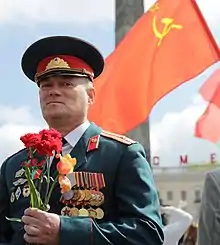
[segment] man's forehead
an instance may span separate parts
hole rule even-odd
[[[78,83],[87,81],[89,80],[85,77],[70,76],[66,75],[67,76],[59,75],[52,75],[54,76],[49,76],[39,81],[39,84],[46,83],[61,83],[66,81],[74,83]]]

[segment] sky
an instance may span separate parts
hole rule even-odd
[[[36,85],[25,77],[21,70],[20,63],[21,58],[24,51],[31,43],[42,37],[54,35],[70,35],[82,38],[94,44],[102,53],[105,57],[113,51],[115,46],[115,35],[114,31],[115,19],[115,2],[112,0],[105,1],[101,0],[83,0],[79,1],[65,0],[61,1],[57,0],[34,0],[36,1],[22,0],[17,1],[9,0],[1,0],[0,3],[0,65],[1,82],[0,115],[0,162],[10,155],[22,148],[22,144],[19,139],[22,134],[29,132],[34,132],[46,126],[41,115],[38,98],[38,89]],[[215,64],[195,79],[191,80],[172,92],[164,98],[154,107],[150,116],[151,151],[153,156],[160,156],[161,162],[161,166],[179,166],[179,154],[188,154],[191,163],[208,161],[210,153],[216,152],[220,162],[220,150],[212,143],[193,137],[195,122],[204,110],[206,104],[198,94],[199,88],[211,74],[215,70],[220,67],[220,64]],[[198,0],[199,5],[204,16],[217,42],[220,43],[220,16],[218,12],[220,5],[220,0]],[[145,3],[145,11],[155,1],[147,0]]]

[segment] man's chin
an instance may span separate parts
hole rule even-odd
[[[65,112],[57,110],[54,110],[45,114],[44,115],[45,120],[48,122],[57,120],[61,120],[67,116]]]

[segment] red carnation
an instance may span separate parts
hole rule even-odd
[[[53,151],[60,150],[59,148],[58,150],[59,146],[57,148],[56,141],[42,140],[36,147],[36,149],[39,154],[40,155],[44,155],[51,156],[53,155]]]
[[[48,129],[50,130],[45,129],[41,131],[40,130],[39,134],[32,134],[30,133],[25,135],[20,138],[21,140],[27,148],[31,148],[30,147],[38,152],[38,154],[43,155],[52,156],[54,151],[59,154],[62,148],[62,137],[60,133],[54,129]]]
[[[39,136],[40,134],[42,138],[42,140],[47,140],[53,138],[53,139],[62,141],[62,135],[56,130],[52,128],[48,130],[46,129],[45,129],[39,132]]]
[[[20,139],[24,144],[26,148],[35,148],[37,144],[39,144],[41,140],[41,136],[39,134],[33,133],[27,133],[29,134],[25,134],[25,135],[20,137]]]
[[[45,154],[52,156],[53,155],[53,151],[57,152],[55,153],[60,153],[60,152],[62,148],[62,135],[56,130],[52,128],[48,130],[45,129],[39,132],[42,138],[41,142],[39,145],[38,149],[37,149],[39,153],[40,154],[44,155]]]
[[[28,184],[30,188],[30,205],[32,208],[36,208],[40,209],[44,211],[48,211],[50,198],[55,185],[50,183],[52,180],[50,176],[50,165],[49,167],[50,157],[54,154],[60,155],[62,147],[62,136],[59,132],[54,129],[47,130],[41,130],[38,134],[34,133],[35,134],[29,133],[19,138],[24,144],[28,151],[28,160],[21,164],[25,170],[25,176],[27,180]],[[46,182],[46,192],[43,200],[41,196],[40,191],[41,184],[45,175],[44,171],[49,175]],[[64,183],[66,185],[62,187],[64,191],[69,191],[66,186],[68,183]],[[43,155],[44,160],[37,162],[42,158],[38,155]],[[32,180],[38,179],[40,180],[36,182]],[[59,177],[59,174],[56,176]]]

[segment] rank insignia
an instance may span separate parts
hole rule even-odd
[[[88,147],[87,148],[87,152],[91,152],[90,151],[98,149],[99,143],[100,135],[98,135],[91,137],[89,140]]]
[[[26,171],[22,168],[16,172],[15,177],[16,178],[18,178],[22,176],[25,172]]]
[[[113,133],[106,131],[103,130],[101,134],[101,136],[105,136],[104,137],[112,139],[119,142],[123,143],[127,145],[131,145],[132,144],[137,143],[137,142],[123,135]]]

